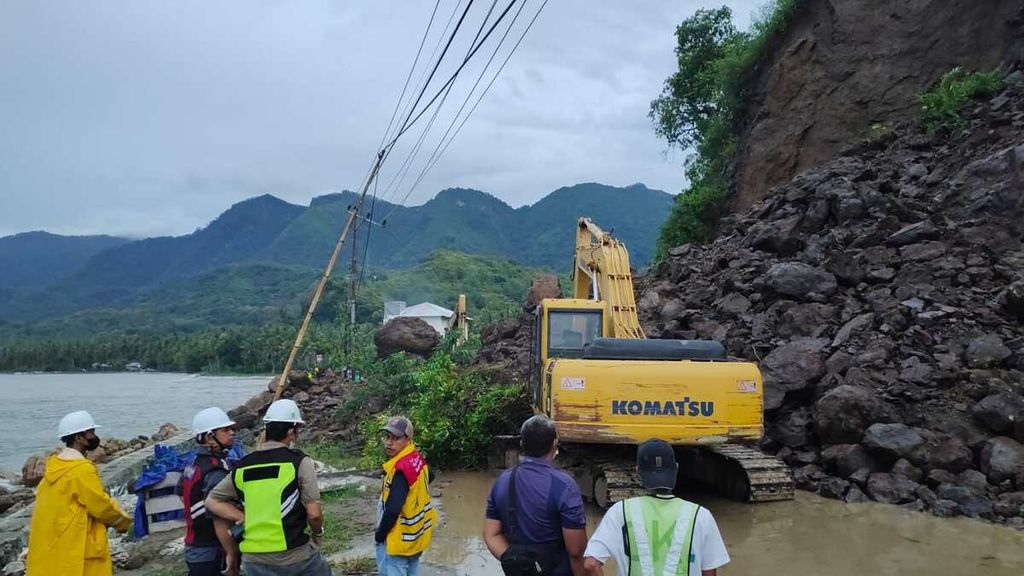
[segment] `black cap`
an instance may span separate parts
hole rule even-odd
[[[651,439],[640,445],[637,451],[637,467],[643,485],[648,490],[664,489],[673,490],[676,484],[677,468],[674,450],[671,445],[660,439]]]

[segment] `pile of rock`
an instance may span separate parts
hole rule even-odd
[[[925,135],[914,129],[898,130],[895,137],[863,142],[829,164],[801,174],[744,215],[725,220],[717,240],[708,246],[679,246],[645,278],[638,297],[643,324],[652,337],[716,339],[733,354],[759,362],[765,378],[766,449],[777,453],[792,466],[799,485],[830,497],[856,501],[871,499],[929,511],[942,516],[963,514],[1024,527],[1024,174],[1024,100],[1019,72],[1012,74],[1005,92],[969,112],[970,135],[962,138]]]
[[[306,372],[294,370],[289,375],[289,382],[281,397],[294,400],[299,406],[306,424],[302,440],[314,442],[324,438],[339,439],[357,446],[359,441],[357,419],[347,422],[337,417],[338,408],[358,387],[367,385],[366,381],[358,383],[327,370],[322,372],[312,380]],[[253,397],[244,404],[227,413],[243,429],[258,435],[262,428],[262,418],[273,398],[279,380],[276,376],[268,382],[267,390]],[[370,398],[364,411],[371,414],[382,410],[383,406],[375,406],[375,398]]]

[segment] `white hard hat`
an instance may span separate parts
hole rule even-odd
[[[301,414],[298,406],[293,400],[287,399],[282,399],[274,402],[269,406],[263,420],[265,422],[279,422],[301,424],[305,424],[301,417]]]
[[[192,424],[192,433],[196,436],[218,429],[235,425],[235,422],[231,420],[227,414],[219,407],[209,407],[199,412],[194,416]]]
[[[58,439],[62,439],[67,436],[88,430],[101,428],[101,426],[97,425],[90,414],[86,411],[77,411],[68,414],[62,418],[58,426]]]

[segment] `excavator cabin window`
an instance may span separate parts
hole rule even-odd
[[[584,345],[602,336],[602,312],[591,310],[584,311],[570,310],[548,312],[548,358],[582,358]]]

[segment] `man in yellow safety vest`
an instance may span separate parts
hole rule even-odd
[[[429,546],[433,529],[437,522],[437,515],[432,505],[428,488],[429,470],[426,462],[413,443],[413,425],[407,418],[397,416],[391,418],[382,429],[385,450],[389,459],[383,465],[384,475],[378,508],[375,535],[378,569],[380,576],[416,576],[421,555]]]

